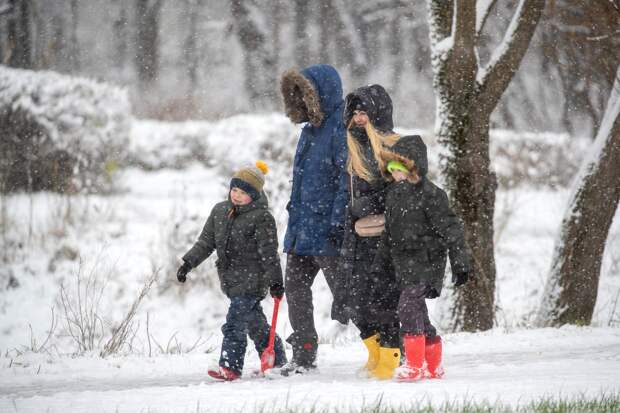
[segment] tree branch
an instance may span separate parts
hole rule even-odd
[[[494,107],[504,92],[518,68],[528,48],[545,6],[545,0],[520,0],[519,4],[502,42],[495,50],[488,65],[483,69],[479,71],[477,80],[481,87],[480,103]]]
[[[497,0],[486,0],[487,2],[482,9],[483,9],[480,16],[477,9],[476,16],[476,38],[479,38],[481,35],[489,15],[491,11],[497,3]]]

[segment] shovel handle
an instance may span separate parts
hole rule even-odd
[[[274,298],[274,305],[272,319],[269,336],[268,347],[266,348],[272,349],[274,348],[275,338],[276,327],[278,314],[279,306],[281,299],[282,298]]]

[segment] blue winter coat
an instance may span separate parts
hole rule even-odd
[[[330,65],[313,65],[301,71],[301,75],[309,81],[317,94],[321,110],[324,116],[319,126],[308,123],[303,127],[294,158],[292,190],[290,200],[287,206],[289,217],[284,243],[284,252],[305,256],[335,256],[339,255],[347,196],[346,162],[347,156],[346,136],[343,120],[344,105],[341,79],[336,70]]]

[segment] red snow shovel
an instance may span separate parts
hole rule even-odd
[[[282,298],[274,298],[274,304],[272,320],[269,336],[268,344],[261,356],[261,372],[263,373],[267,370],[273,368],[275,363],[275,353],[274,349],[275,339],[275,335],[278,312],[280,302]]]

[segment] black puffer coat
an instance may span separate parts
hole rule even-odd
[[[265,296],[269,287],[276,283],[282,284],[282,271],[277,251],[278,245],[275,220],[267,208],[267,201],[264,194],[257,200],[245,206],[234,206],[229,200],[216,204],[206,222],[197,242],[184,256],[183,260],[193,267],[199,266],[216,249],[218,258],[216,263],[222,290],[228,297],[243,295]]]
[[[374,214],[384,213],[386,190],[389,184],[382,176],[367,135],[363,128],[351,127],[350,132],[361,148],[365,163],[374,178],[369,182],[354,174],[349,180],[349,200],[347,208],[344,239],[342,248],[343,264],[342,274],[346,284],[346,306],[353,321],[357,323],[356,314],[365,313],[365,307],[372,306],[373,312],[382,311],[383,304],[381,302],[394,283],[394,274],[388,267],[380,274],[371,274],[370,269],[375,257],[380,237],[369,237],[363,238],[356,235],[354,225],[358,219]],[[392,102],[386,91],[379,84],[359,88],[347,96],[345,110],[345,126],[350,123],[354,110],[365,110],[376,129],[387,133],[392,131]],[[374,322],[377,320],[359,320],[366,322]]]
[[[397,160],[405,164],[410,168],[415,164],[421,180],[417,183],[406,181],[392,183],[387,191],[385,212],[386,216],[386,230],[383,235],[373,269],[379,272],[389,259],[395,268],[397,281],[401,287],[424,283],[435,290],[433,296],[438,296],[441,292],[446,264],[447,255],[449,255],[453,275],[470,271],[470,259],[465,243],[462,223],[450,207],[446,193],[426,178],[428,167],[426,145],[418,135],[401,137],[390,149],[390,153],[386,157],[390,160]]]

